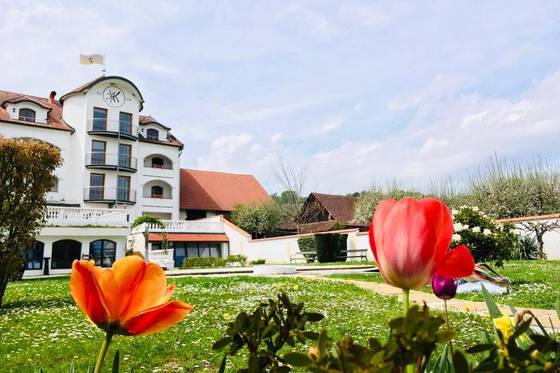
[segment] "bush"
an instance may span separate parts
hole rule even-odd
[[[535,238],[528,236],[522,236],[518,241],[517,246],[517,250],[515,250],[514,258],[522,260],[536,260],[538,257],[538,247]]]
[[[475,262],[479,263],[486,262],[493,262],[498,266],[502,266],[504,261],[510,259],[514,254],[517,243],[517,238],[510,224],[498,225],[491,218],[487,216],[476,207],[469,207],[463,206],[457,210],[453,210],[454,224],[455,233],[453,237],[452,247],[463,243],[469,248],[474,258]]]
[[[266,260],[264,259],[256,259],[258,260],[254,260],[249,263],[252,265],[256,265],[265,264],[266,262]]]
[[[298,239],[298,248],[301,253],[314,253],[309,255],[303,254],[306,258],[308,263],[311,263],[315,261],[316,255],[318,251],[317,246],[317,242],[315,236],[306,236]]]
[[[320,263],[325,263],[341,261],[346,261],[346,258],[342,259],[342,251],[345,251],[347,248],[347,234],[341,234],[331,233],[329,234],[324,234],[316,235],[315,238],[317,250],[317,258]]]
[[[242,266],[245,266],[247,262],[247,257],[242,255],[231,255],[224,261],[228,264],[231,264],[238,263]]]
[[[183,260],[182,268],[208,267],[221,267],[225,266],[225,260],[220,257],[188,257]]]
[[[143,215],[137,217],[132,224],[132,227],[136,227],[140,225],[145,223],[148,224],[152,224],[157,226],[161,228],[164,228],[164,226],[160,219],[157,217],[149,215]]]

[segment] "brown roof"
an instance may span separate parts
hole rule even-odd
[[[212,234],[204,233],[206,234],[188,233],[168,233],[166,237],[168,241],[177,242],[227,242],[230,240],[226,234]],[[153,241],[158,242],[164,240],[164,235],[161,233],[148,233],[148,239],[151,243]]]
[[[271,200],[270,196],[253,175],[206,171],[187,169],[181,169],[180,176],[180,208],[185,209],[219,211],[231,212],[236,204],[243,204],[267,202]]]
[[[560,214],[546,214],[548,215],[528,216],[511,218],[499,219],[495,221],[498,223],[508,223],[521,222],[539,220],[547,220],[560,219]]]
[[[60,102],[54,99],[50,104],[48,98],[34,96],[18,93],[0,90],[0,121],[8,122],[18,124],[69,131],[75,131],[72,127],[65,123],[62,117],[62,106]],[[5,108],[5,104],[10,103],[20,102],[22,101],[31,101],[44,108],[48,109],[47,119],[47,123],[39,123],[12,119]]]
[[[334,195],[318,193],[311,193],[318,201],[332,216],[336,220],[342,223],[348,224],[352,221],[353,217],[353,212],[354,204],[357,200],[356,198],[339,195]]]

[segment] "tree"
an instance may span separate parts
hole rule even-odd
[[[46,204],[45,195],[54,185],[54,171],[62,162],[59,149],[49,144],[37,140],[21,139],[0,139],[0,199],[1,203],[0,212],[0,306],[9,280],[20,277],[24,267],[24,250],[32,245],[37,232],[45,220]]]
[[[272,201],[258,205],[254,204],[249,204],[245,205],[239,204],[235,205],[231,217],[232,222],[242,229],[251,233],[254,238],[259,238],[276,231],[282,220],[282,212],[280,207],[276,202]]]
[[[307,166],[301,165],[281,159],[276,167],[273,167],[274,175],[284,191],[279,197],[278,201],[281,205],[286,219],[295,224],[299,233],[299,226],[301,222],[300,215],[305,200],[302,196],[305,190],[307,182],[308,170]]]
[[[560,170],[557,164],[551,164],[539,157],[529,164],[524,166],[502,160],[495,156],[483,167],[478,169],[470,178],[469,192],[472,196],[474,203],[498,218],[526,217],[560,213]],[[519,224],[522,229],[534,235],[537,242],[539,258],[545,258],[543,237],[545,233],[560,228],[560,223],[558,219],[552,220],[534,220],[523,222]]]

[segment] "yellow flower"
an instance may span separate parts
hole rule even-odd
[[[230,318],[230,314],[228,313],[224,313],[223,316],[224,319],[229,319]]]
[[[294,284],[292,287],[293,290],[295,291],[299,290],[300,286],[298,284]]]
[[[249,289],[249,294],[253,294],[254,293],[254,289],[252,288]]]
[[[513,333],[513,327],[512,322],[509,316],[505,315],[501,316],[501,317],[493,319],[493,322],[496,329],[500,331],[503,337],[505,342],[507,342],[512,335]]]

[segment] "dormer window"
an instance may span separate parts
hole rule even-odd
[[[36,114],[36,112],[34,110],[26,108],[23,108],[19,109],[19,116],[18,118],[20,121],[35,122]]]
[[[152,128],[148,128],[150,129],[147,129],[146,134],[147,138],[151,140],[158,140],[159,138],[159,131],[155,129]]]

